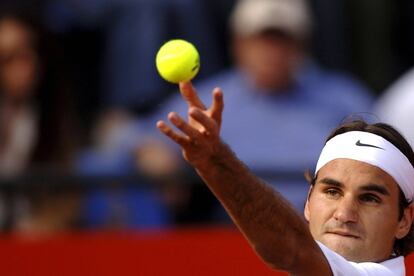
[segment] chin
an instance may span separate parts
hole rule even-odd
[[[363,259],[361,255],[360,257],[360,253],[365,251],[361,246],[360,241],[357,240],[359,239],[352,238],[348,238],[336,237],[332,238],[330,237],[324,239],[323,243],[329,248],[345,258],[346,260],[355,262],[359,262],[363,261]]]

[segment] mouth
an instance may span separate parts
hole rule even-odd
[[[336,235],[347,238],[359,239],[360,238],[359,236],[352,233],[346,231],[336,230],[334,231],[328,231],[327,234],[331,234]]]

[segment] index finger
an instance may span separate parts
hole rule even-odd
[[[202,101],[200,99],[191,82],[180,82],[179,85],[180,90],[181,94],[187,103],[189,107],[196,107],[202,110],[206,110],[206,108]]]
[[[219,126],[221,126],[222,118],[222,114],[224,106],[223,98],[223,94],[220,88],[215,88],[213,91],[213,101],[211,117],[216,121]]]

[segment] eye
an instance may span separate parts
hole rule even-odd
[[[376,204],[381,203],[381,199],[377,196],[373,194],[364,194],[360,196],[360,200],[363,202],[370,203],[374,203]]]
[[[331,188],[329,188],[324,191],[324,192],[327,196],[329,198],[336,199],[334,198],[339,198],[341,196],[341,192],[337,189]]]

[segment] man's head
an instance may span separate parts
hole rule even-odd
[[[230,27],[234,37],[233,42],[233,50],[236,63],[259,88],[266,89],[283,89],[290,85],[296,70],[303,57],[305,45],[309,37],[311,24],[310,13],[304,1],[305,0],[239,0],[231,17]]]
[[[411,202],[413,197],[414,183],[414,154],[411,148],[404,138],[393,128],[385,124],[368,124],[362,121],[355,121],[343,125],[338,128],[329,136],[325,147],[321,154],[305,208],[305,216],[309,223],[310,230],[314,238],[351,261],[359,262],[368,261],[378,262],[390,258],[393,254],[400,255],[408,255],[414,248],[414,239],[412,226],[414,217],[414,206]]]

